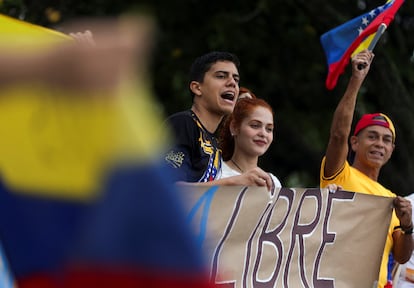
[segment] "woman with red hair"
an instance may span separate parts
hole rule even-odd
[[[274,126],[274,114],[270,105],[262,99],[258,99],[252,92],[248,91],[243,92],[240,88],[240,94],[245,93],[250,94],[250,97],[240,97],[233,111],[227,118],[222,128],[220,138],[220,146],[222,150],[223,161],[221,174],[221,178],[223,178],[240,175],[248,171],[255,170],[259,170],[263,171],[258,165],[258,160],[268,149],[273,141]],[[282,187],[279,179],[271,173],[268,173],[272,182],[272,192],[275,188]]]

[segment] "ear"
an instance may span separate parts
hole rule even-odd
[[[233,120],[230,124],[230,132],[232,136],[234,136],[238,134],[238,130],[235,126]]]
[[[193,93],[198,96],[201,96],[202,93],[200,87],[200,83],[196,81],[191,81],[190,85],[190,89],[192,92]]]
[[[356,152],[354,151],[356,150],[358,143],[358,137],[353,135],[352,135],[350,139],[350,142],[352,151]]]

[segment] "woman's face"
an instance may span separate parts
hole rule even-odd
[[[261,106],[257,106],[248,117],[243,120],[236,134],[235,140],[235,144],[239,150],[247,154],[256,156],[260,156],[264,154],[268,149],[273,140],[273,129],[274,131],[273,115],[269,109]]]

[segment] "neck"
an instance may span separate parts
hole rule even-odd
[[[242,157],[235,153],[230,160],[230,161],[232,164],[233,168],[235,168],[235,170],[239,171],[242,173],[252,169],[257,168],[258,158],[256,157],[248,157],[243,155]]]
[[[203,125],[210,133],[214,133],[217,129],[219,125],[223,118],[223,115],[218,115],[213,113],[203,108],[205,107],[200,107],[199,105],[193,104],[191,109],[197,116]]]
[[[351,166],[353,167],[361,172],[371,179],[376,182],[378,182],[379,173],[380,171],[380,167],[369,167],[362,165],[360,165],[357,161],[356,163],[354,162],[355,163]]]

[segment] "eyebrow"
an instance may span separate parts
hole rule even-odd
[[[393,138],[393,135],[391,134],[381,134],[377,131],[373,130],[368,130],[367,133],[370,134],[383,135],[384,139],[385,137],[389,138]]]
[[[214,71],[214,74],[221,73],[225,73],[223,74],[230,75],[231,73],[232,72],[222,70],[218,70]],[[236,73],[231,75],[236,78],[240,78],[240,75]]]
[[[274,126],[274,123],[269,123],[265,124],[265,123],[259,120],[253,119],[252,119],[248,122],[250,123],[254,122],[259,123],[265,126]]]

